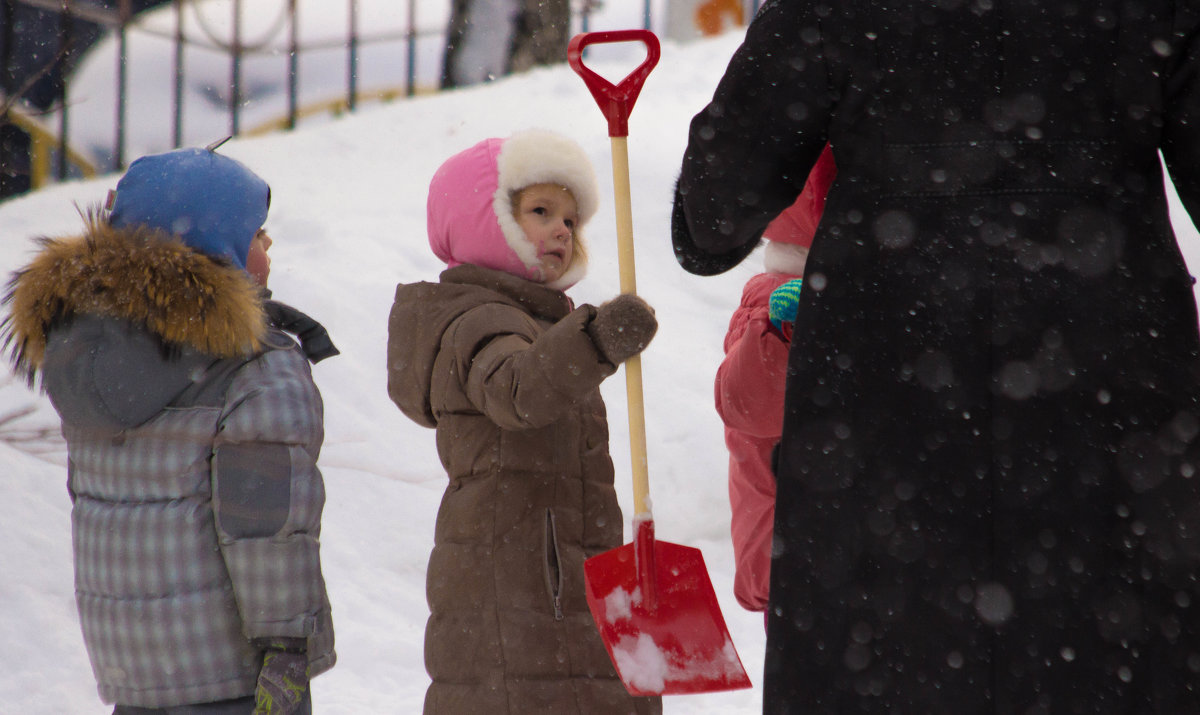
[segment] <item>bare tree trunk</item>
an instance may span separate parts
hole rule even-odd
[[[458,69],[460,63],[461,51],[469,28],[471,0],[450,0],[451,6],[450,16],[447,28],[440,85],[442,89],[449,89],[458,86],[462,78],[462,73]]]
[[[570,29],[570,0],[451,0],[451,14],[447,32],[441,83],[443,89],[469,85],[537,66],[565,61]]]
[[[569,0],[523,0],[523,10],[518,19],[515,34],[510,45],[509,72],[525,71],[535,66],[565,62],[570,36],[570,11]]]

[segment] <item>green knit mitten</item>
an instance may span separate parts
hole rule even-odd
[[[782,331],[784,323],[794,323],[797,316],[802,283],[801,277],[784,282],[771,293],[769,301],[769,320],[778,329]]]

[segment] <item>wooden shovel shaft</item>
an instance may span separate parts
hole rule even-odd
[[[636,285],[627,136],[610,137],[611,146],[620,278],[621,293],[636,294]],[[642,376],[640,356],[635,355],[624,362],[628,406],[635,518],[650,518],[648,494],[648,475]]]

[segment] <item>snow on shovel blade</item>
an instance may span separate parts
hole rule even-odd
[[[586,598],[600,633],[620,678],[631,694],[642,696],[699,693],[752,687],[724,621],[700,550],[653,539],[653,521],[638,522],[635,541],[585,560]]]

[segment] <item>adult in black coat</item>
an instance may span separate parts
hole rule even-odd
[[[675,202],[673,241],[681,265],[695,274],[719,274],[747,257],[770,219],[793,201],[827,140],[839,169],[808,262],[789,368],[784,434],[777,464],[778,496],[765,681],[766,713],[1022,713],[1200,713],[1200,340],[1190,277],[1169,222],[1160,149],[1187,210],[1200,218],[1200,4],[1178,0],[768,0],[755,19],[708,106],[693,119]]]

